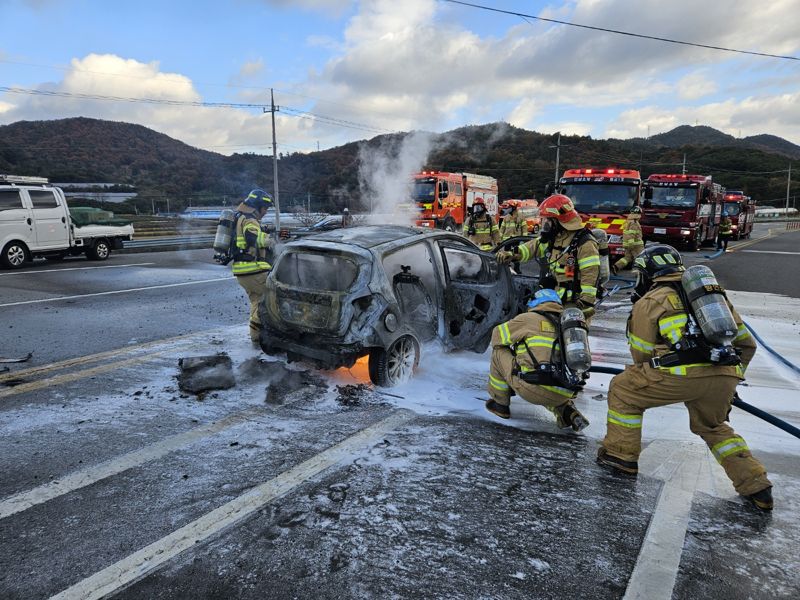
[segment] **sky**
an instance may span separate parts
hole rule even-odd
[[[274,88],[279,153],[306,152],[398,131],[444,132],[457,127],[503,121],[522,128],[541,132],[627,138],[665,132],[683,124],[708,125],[737,137],[769,133],[800,144],[800,60],[761,57],[638,38],[484,10],[441,0],[159,0],[0,0],[0,124],[81,116],[142,124],[193,146],[220,153],[249,152],[271,154],[270,88]],[[754,52],[800,57],[800,36],[797,31],[800,0],[670,0],[476,1],[488,7],[573,23]]]

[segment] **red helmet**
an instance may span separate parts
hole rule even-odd
[[[483,198],[484,197],[476,197],[473,202],[473,206],[477,204],[480,204],[485,206],[485,202]]]
[[[545,199],[539,207],[540,216],[547,218],[555,218],[564,223],[579,216],[570,198],[565,195],[559,194],[554,194]]]

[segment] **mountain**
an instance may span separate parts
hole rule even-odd
[[[162,200],[169,198],[171,208],[236,202],[255,186],[272,190],[272,158],[253,154],[224,155],[199,149],[139,125],[86,118],[72,118],[48,121],[22,121],[0,127],[0,173],[45,176],[60,182],[110,182],[134,186],[140,195],[132,202],[139,210],[148,211],[154,204],[163,210]],[[595,140],[587,136],[561,136],[560,169],[613,166],[638,168],[645,177],[652,172],[680,172],[685,154],[689,171],[710,174],[729,189],[741,189],[758,200],[769,201],[785,195],[787,158],[800,158],[800,147],[773,135],[752,136],[741,140],[705,126],[683,126],[651,138]],[[553,180],[555,166],[554,137],[500,123],[462,127],[442,134],[428,134],[434,150],[429,154],[425,169],[476,172],[497,177],[501,198],[541,196],[546,183]],[[370,201],[363,197],[359,175],[360,155],[385,157],[385,164],[395,165],[414,138],[404,133],[385,135],[317,152],[279,155],[279,169],[282,206],[304,205],[310,195],[314,209],[334,211],[346,206],[362,211]]]

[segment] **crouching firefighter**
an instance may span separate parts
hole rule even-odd
[[[246,291],[250,304],[249,333],[253,343],[258,345],[261,325],[259,314],[259,305],[265,294],[266,278],[272,266],[268,261],[268,251],[274,246],[274,242],[262,229],[260,223],[273,202],[271,196],[262,190],[257,189],[250,192],[246,200],[239,205],[235,214],[235,237],[233,241],[232,258],[233,258],[232,271],[241,287]]]
[[[627,338],[634,363],[611,380],[608,396],[607,433],[596,458],[600,464],[634,476],[638,471],[643,415],[646,409],[683,402],[688,411],[690,430],[704,440],[733,483],[735,490],[762,510],[772,510],[771,484],[761,463],[753,457],[746,442],[726,422],[737,386],[755,352],[755,343],[711,271],[702,264],[684,269],[680,255],[672,246],[658,245],[647,249],[636,258],[633,267],[639,277],[632,299],[634,303],[627,325]]]
[[[544,219],[540,237],[520,245],[515,251],[498,251],[497,260],[502,264],[517,261],[526,262],[534,258],[540,265],[539,282],[555,279],[557,292],[565,307],[579,307],[589,319],[594,313],[594,307],[597,297],[600,266],[600,256],[596,239],[584,226],[570,199],[566,195],[557,194],[549,196],[539,207],[540,217]]]
[[[591,361],[586,323],[582,312],[576,308],[564,309],[559,295],[554,289],[540,289],[528,304],[528,311],[494,328],[492,335],[492,352],[488,388],[490,399],[486,403],[487,410],[502,418],[510,419],[510,400],[515,393],[530,403],[544,406],[554,413],[559,428],[580,431],[590,423],[574,406],[573,400],[583,383],[582,374],[590,369]]]

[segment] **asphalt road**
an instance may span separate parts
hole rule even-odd
[[[0,375],[0,598],[87,598],[109,596],[132,598],[594,598],[692,598],[795,598],[800,585],[798,498],[800,468],[790,455],[762,453],[779,491],[779,507],[771,517],[755,513],[734,498],[723,474],[719,492],[710,484],[721,476],[705,448],[679,442],[670,430],[643,451],[638,479],[619,478],[594,465],[595,438],[556,430],[550,413],[527,406],[511,425],[486,419],[479,401],[441,415],[399,409],[394,397],[364,385],[363,373],[315,373],[260,356],[247,342],[245,296],[226,270],[212,263],[207,250],[113,256],[107,263],[43,263],[21,272],[0,271],[0,355],[35,354],[32,360]],[[730,289],[797,294],[796,259],[787,254],[798,234],[789,233],[753,244],[730,245],[733,252],[708,263]],[[237,386],[199,396],[181,392],[176,381],[179,357],[227,353],[233,360]],[[485,361],[456,355],[432,386],[441,398],[466,390],[468,398],[485,396]],[[596,319],[597,337],[617,350],[627,308],[623,306]],[[604,414],[603,383],[592,378],[578,405],[588,414]],[[685,256],[688,264],[704,261],[709,250]],[[625,358],[614,350],[603,355],[613,363]],[[694,468],[703,476],[685,489]],[[674,538],[684,518],[687,535]]]

